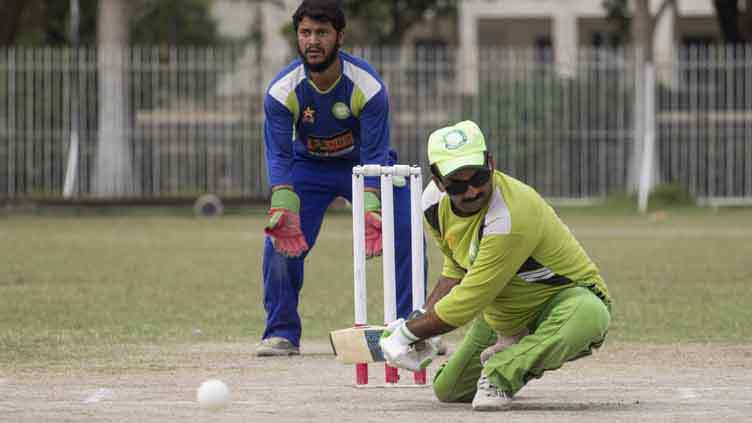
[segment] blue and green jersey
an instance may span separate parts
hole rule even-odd
[[[266,120],[264,127],[268,177],[271,185],[292,184],[291,171],[294,160],[305,160],[349,162],[353,164],[390,164],[389,139],[388,97],[384,83],[374,69],[365,61],[344,52],[339,52],[342,68],[342,76],[326,91],[319,90],[308,77],[306,69],[300,59],[295,60],[276,76],[268,88],[264,102]]]

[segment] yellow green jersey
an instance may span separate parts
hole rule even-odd
[[[531,187],[496,170],[492,178],[493,188],[488,204],[476,214],[468,217],[460,217],[453,211],[449,196],[441,192],[432,181],[424,191],[422,202],[426,226],[444,254],[443,277],[462,280],[446,296],[435,304],[435,312],[442,321],[456,327],[462,326],[481,313],[488,324],[500,333],[508,335],[516,334],[535,319],[543,304],[561,290],[578,285],[588,287],[609,306],[611,300],[606,286],[596,266],[570,231],[546,201]]]

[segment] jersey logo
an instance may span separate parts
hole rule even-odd
[[[304,123],[308,123],[313,124],[315,121],[315,110],[309,106],[306,106],[303,112],[302,120]]]
[[[351,114],[350,110],[347,105],[341,102],[336,102],[332,108],[332,114],[338,119],[343,120],[348,118]]]
[[[309,136],[307,139],[306,144],[308,152],[312,155],[322,157],[334,157],[344,155],[354,150],[354,139],[351,131],[349,129],[341,133],[328,138]]]

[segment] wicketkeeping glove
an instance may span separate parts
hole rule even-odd
[[[280,189],[273,192],[271,198],[271,205],[268,212],[269,220],[264,229],[265,234],[271,238],[275,250],[280,254],[287,257],[298,257],[304,253],[309,248],[301,228],[299,212],[300,206],[300,200],[296,193],[289,189]]]
[[[407,327],[404,319],[398,319],[388,325],[387,329],[383,332],[379,344],[388,365],[414,371],[419,371],[426,368],[437,354],[437,350],[432,342],[419,341],[417,337],[411,333]]]
[[[367,259],[382,255],[382,224],[380,212],[380,201],[376,194],[370,191],[366,191],[364,196],[365,220],[365,251]]]

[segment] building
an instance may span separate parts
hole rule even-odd
[[[552,49],[552,59],[561,65],[564,73],[575,64],[578,50],[583,47],[623,46],[623,38],[613,22],[608,21],[602,0],[463,0],[459,10],[459,47],[463,54],[463,69],[477,69],[477,48],[486,46],[514,48]],[[677,7],[665,11],[657,23],[654,36],[655,58],[656,63],[675,61],[677,47],[682,46],[713,44],[721,39],[712,2],[708,0],[676,0]],[[475,88],[472,80],[465,78],[464,89],[474,92]],[[654,14],[659,8],[663,0],[651,0],[651,9]]]

